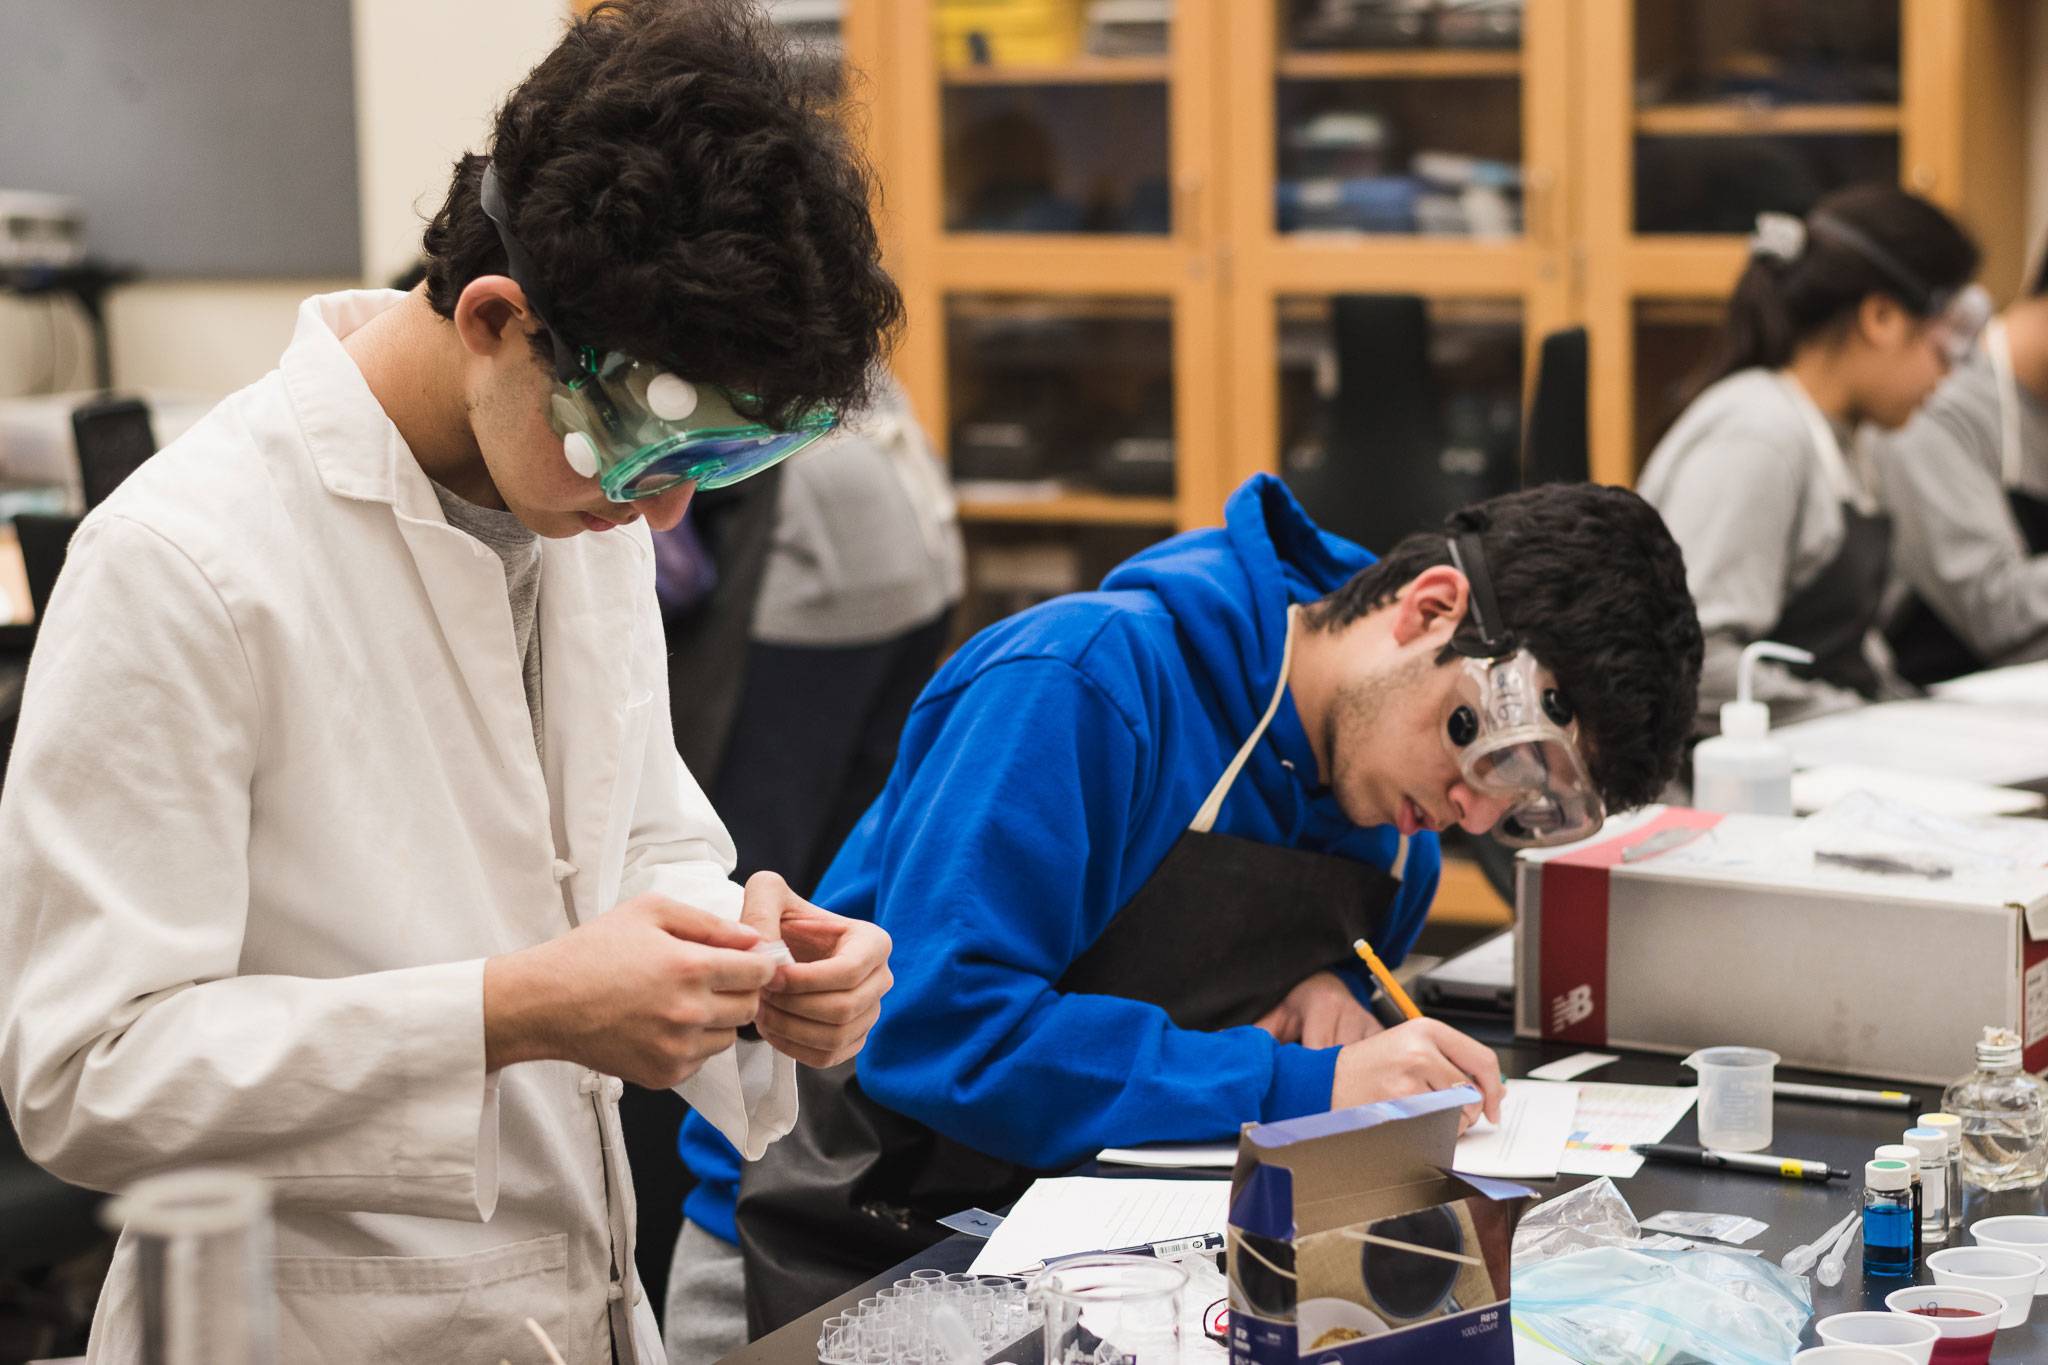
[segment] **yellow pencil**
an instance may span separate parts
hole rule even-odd
[[[1407,1020],[1421,1019],[1422,1013],[1365,939],[1361,938],[1354,942],[1354,950]]]

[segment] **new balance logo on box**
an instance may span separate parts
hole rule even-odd
[[[1596,1012],[1592,986],[1583,983],[1551,1000],[1551,1033],[1559,1033],[1590,1018]]]

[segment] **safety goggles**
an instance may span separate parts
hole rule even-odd
[[[1865,232],[1829,214],[1814,214],[1808,225],[1809,230],[1857,253],[1891,279],[1900,290],[1903,301],[1927,320],[1935,343],[1951,367],[1967,360],[1996,309],[1991,296],[1981,285],[1971,284],[1955,289],[1934,289],[1915,271]]]
[[[1605,806],[1579,753],[1577,717],[1551,677],[1500,623],[1478,535],[1463,534],[1450,538],[1452,560],[1472,585],[1468,617],[1451,645],[1462,657],[1442,735],[1446,751],[1455,759],[1467,784],[1477,793],[1509,804],[1493,833],[1503,843],[1520,848],[1569,842],[1595,834],[1605,819]]]
[[[564,458],[578,476],[598,479],[607,497],[616,503],[654,497],[689,482],[701,490],[725,488],[781,462],[834,429],[839,419],[829,408],[814,409],[783,430],[749,419],[741,412],[747,397],[715,385],[694,383],[645,360],[572,343],[547,321],[529,258],[510,229],[510,212],[493,165],[485,165],[479,198],[505,249],[509,276],[519,285],[552,344],[554,382],[547,407],[551,428],[562,437]]]
[[[1946,297],[1937,296],[1928,324],[1933,340],[1950,366],[1962,365],[1972,353],[1996,309],[1991,294],[1980,285],[1972,284]]]

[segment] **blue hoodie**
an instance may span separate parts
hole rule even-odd
[[[1181,534],[1117,566],[1097,592],[1060,597],[981,631],[943,666],[910,713],[889,782],[828,869],[815,900],[838,913],[877,921],[893,935],[895,983],[857,1065],[862,1089],[875,1100],[971,1147],[1039,1170],[1071,1166],[1106,1146],[1230,1138],[1245,1121],[1275,1121],[1329,1108],[1337,1050],[1278,1043],[1255,1026],[1210,1032],[1181,1029],[1155,1004],[1053,989],[1158,868],[1264,711],[1279,677],[1289,605],[1319,600],[1374,560],[1364,549],[1316,529],[1280,481],[1260,474],[1229,498],[1225,527]],[[1222,806],[1215,832],[1391,867],[1399,840],[1392,826],[1354,827],[1317,779],[1316,760],[1289,693]],[[690,1221],[732,1241],[737,1155],[694,1113],[682,1132],[681,1153],[700,1182],[684,1206]],[[1412,839],[1403,882],[1377,947],[1397,962],[1415,942],[1441,870],[1434,835]]]

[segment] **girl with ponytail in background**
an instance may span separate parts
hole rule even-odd
[[[1991,309],[1983,290],[1972,285],[1980,254],[1965,231],[1932,203],[1891,186],[1870,184],[1828,195],[1805,218],[1760,214],[1749,261],[1730,302],[1727,321],[1694,398],[1646,463],[1638,490],[1660,511],[1682,549],[1707,646],[1699,696],[1699,730],[1715,731],[1720,703],[1734,699],[1739,652],[1751,641],[1768,638],[1810,650],[1817,661],[1797,669],[1765,662],[1757,670],[1755,698],[1770,703],[1774,725],[1859,704],[1888,689],[1882,645],[1868,648],[1890,567],[1891,520],[1856,439],[1862,427],[1901,428],[1972,348]]]

